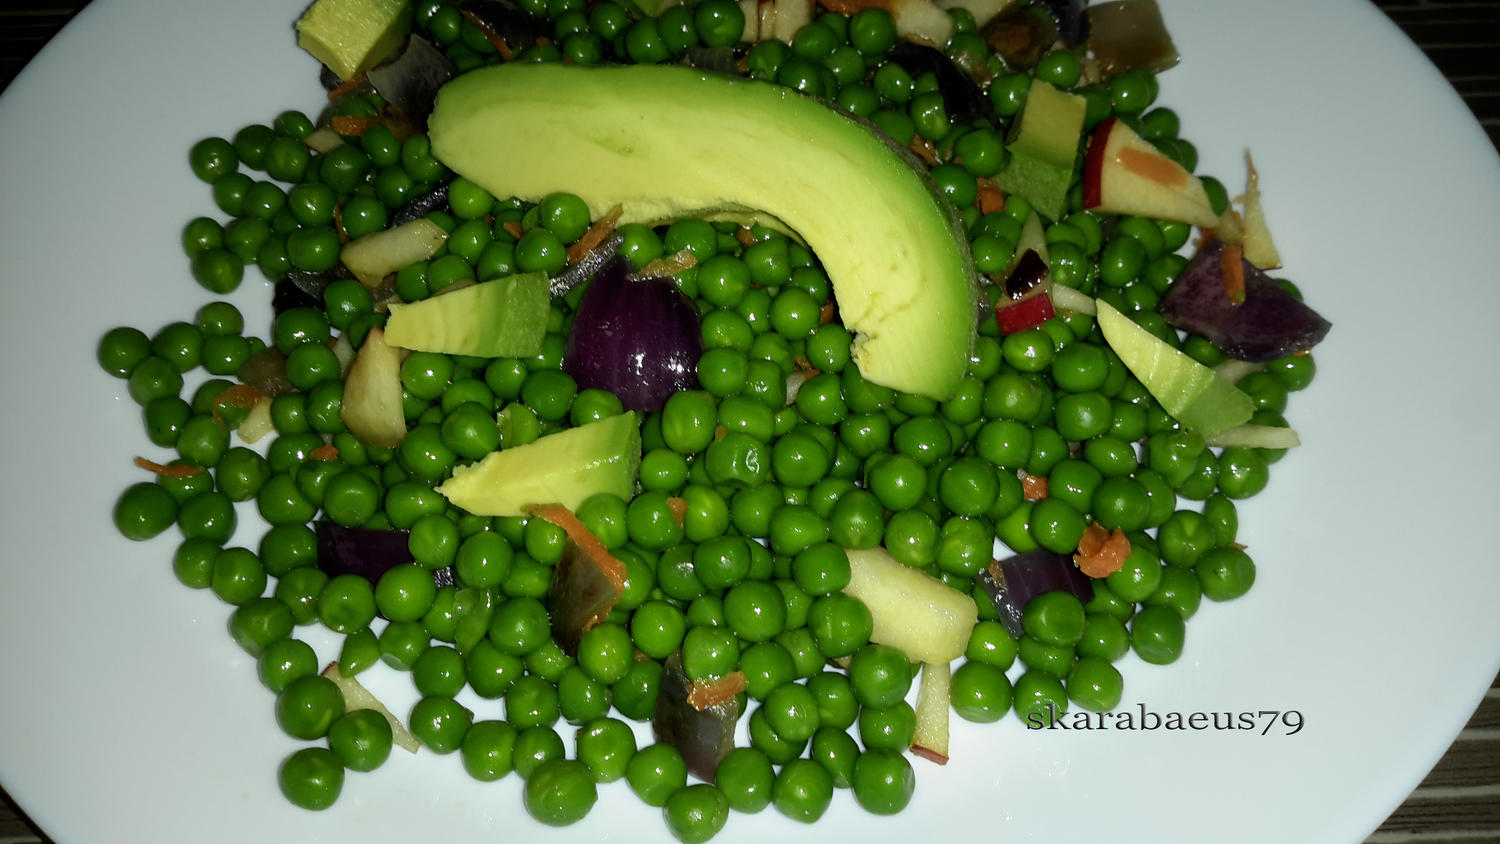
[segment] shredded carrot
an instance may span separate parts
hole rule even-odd
[[[232,386],[222,391],[215,396],[212,405],[212,416],[215,421],[225,425],[225,421],[221,414],[220,408],[225,405],[233,406],[246,411],[253,410],[263,397],[253,386],[241,383]]]
[[[753,245],[757,242],[753,233],[749,227],[743,226],[736,229],[735,234],[736,240],[740,243],[742,247],[749,247]]]
[[[611,554],[607,547],[579,520],[575,514],[560,504],[546,504],[526,508],[530,514],[563,529],[569,538],[600,570],[611,583],[617,594],[623,594],[627,573],[624,564]]]
[[[1116,160],[1127,170],[1137,175],[1168,187],[1180,188],[1187,184],[1188,174],[1182,167],[1163,155],[1144,151],[1125,146],[1116,153]]]
[[[938,165],[939,161],[934,147],[931,142],[919,135],[915,135],[908,145],[910,150],[931,167]]]
[[[819,316],[819,325],[825,325],[831,323],[837,316],[837,306],[834,300],[831,299],[824,303],[820,309]]]
[[[986,178],[981,178],[977,180],[979,190],[976,200],[976,206],[982,215],[1002,211],[1005,206],[1005,198],[1003,193],[994,182]]]
[[[1030,501],[1039,501],[1048,497],[1048,479],[1043,476],[1032,475],[1028,473],[1022,475],[1021,479],[1024,499]]]
[[[933,762],[939,765],[945,765],[950,757],[937,751],[919,745],[913,744],[910,748],[913,754]]]
[[[507,221],[502,224],[502,229],[518,241],[524,234],[524,229],[519,221]]]
[[[672,517],[680,528],[684,525],[687,508],[687,504],[684,498],[678,497],[669,497],[667,501]]]
[[[1245,298],[1245,280],[1243,268],[1243,247],[1238,244],[1226,244],[1221,252],[1219,262],[1221,272],[1224,276],[1226,293],[1233,302],[1237,304],[1242,303]]]
[[[1102,578],[1120,569],[1131,553],[1131,546],[1128,538],[1121,529],[1117,528],[1110,532],[1096,521],[1086,528],[1073,561],[1083,573],[1092,578]]]
[[[367,129],[382,122],[382,118],[378,117],[335,116],[331,120],[331,127],[339,134],[345,136],[362,136]]]
[[[799,354],[794,356],[794,361],[795,371],[805,374],[808,379],[819,374],[819,371],[805,354]]]
[[[636,272],[629,275],[632,280],[669,277],[693,267],[696,263],[696,257],[689,249],[683,249],[676,253],[656,258]]]
[[[309,452],[309,458],[321,461],[329,461],[337,459],[339,455],[337,447],[330,443],[318,447]]]
[[[728,701],[747,689],[746,675],[741,671],[736,670],[720,678],[709,680],[694,680],[686,698],[688,704],[700,711],[717,704]]]
[[[344,81],[328,92],[328,97],[331,103],[336,101],[358,89],[368,81],[366,74],[360,74],[350,79]]]
[[[621,205],[616,205],[608,213],[592,224],[588,230],[574,243],[567,248],[567,259],[570,264],[575,264],[587,254],[595,249],[612,235],[622,214],[622,209]]]
[[[512,60],[514,56],[513,51],[504,38],[497,34],[474,13],[470,11],[464,10],[460,14],[474,25],[495,48],[503,60],[508,62]]]
[[[723,425],[716,425],[713,435],[713,440],[719,440],[728,433],[728,429]]]
[[[136,457],[135,462],[138,467],[145,469],[163,477],[177,479],[182,479],[194,477],[204,471],[202,466],[181,464],[175,465],[166,465],[160,464],[143,457]]]

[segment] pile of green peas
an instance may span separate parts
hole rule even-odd
[[[526,809],[543,824],[569,824],[588,814],[600,784],[623,779],[686,842],[711,839],[732,814],[775,809],[801,822],[817,820],[842,788],[871,813],[897,813],[912,799],[915,666],[899,650],[871,642],[871,611],[841,591],[851,577],[846,549],[877,547],[975,597],[980,619],[951,681],[953,711],[971,722],[1116,707],[1123,693],[1117,662],[1132,651],[1149,664],[1175,662],[1201,600],[1228,601],[1251,588],[1256,567],[1237,541],[1236,502],[1262,490],[1283,450],[1207,447],[1200,435],[1181,429],[1112,353],[1088,315],[1064,315],[1006,337],[986,312],[961,387],[943,402],[870,384],[851,362],[851,332],[821,317],[833,291],[814,254],[774,231],[687,219],[666,226],[622,225],[623,251],[637,266],[686,249],[697,263],[673,277],[701,311],[700,383],[644,417],[638,495],[590,497],[576,515],[627,568],[625,596],[570,656],[552,638],[544,600],[567,535],[543,519],[479,517],[453,508],[434,488],[459,465],[624,411],[613,393],[581,386],[560,367],[580,289],[553,302],[541,351],[528,358],[484,359],[413,351],[400,371],[408,435],[395,449],[363,444],[344,427],[338,336],[355,348],[385,316],[369,290],[349,277],[329,282],[319,304],[283,309],[260,340],[234,305],[217,300],[151,334],[117,327],[101,338],[97,359],[139,405],[150,444],[176,454],[162,474],[125,489],[113,515],[123,536],[144,541],[176,526],[175,577],[232,605],[229,633],[255,660],[283,731],[310,744],[284,760],[278,783],[293,804],[317,810],[335,802],[347,773],[379,768],[393,748],[391,725],[371,709],[350,709],[297,629],[318,623],[345,637],[336,661],[347,678],[381,663],[409,674],[420,698],[406,721],[428,751],[455,754],[475,779],[524,778]],[[560,192],[533,204],[496,196],[446,170],[420,133],[401,140],[382,123],[322,154],[308,149],[313,120],[291,112],[194,145],[188,161],[228,221],[197,217],[181,233],[193,278],[215,295],[235,290],[251,263],[270,281],[337,270],[342,241],[382,230],[411,199],[447,181],[448,207],[427,215],[450,233],[441,252],[396,274],[395,295],[416,302],[458,281],[564,269],[567,250],[593,223],[581,198]],[[986,215],[974,208],[979,183],[1005,166],[1004,130],[1022,107],[1032,73],[1006,73],[959,9],[949,55],[983,55],[996,120],[954,125],[932,73],[915,76],[885,57],[897,38],[891,15],[876,8],[850,16],[822,13],[787,42],[762,41],[745,52],[746,73],[820,98],[871,121],[903,144],[925,139],[938,154],[931,176],[959,210],[979,271],[990,276],[1009,262],[1031,208],[1017,195]],[[1209,341],[1171,330],[1154,308],[1183,266],[1188,225],[1083,212],[1076,185],[1068,214],[1045,228],[1053,280],[1105,300],[1172,345],[1210,366],[1226,359]],[[735,45],[744,19],[731,0],[701,0],[645,18],[610,0],[520,0],[527,12],[553,22],[553,41],[521,50],[516,61],[674,62],[693,48]],[[639,744],[632,723],[651,719],[665,662],[675,654],[693,681],[744,672],[750,743],[725,757],[712,782],[690,784],[682,753],[668,743]],[[1084,600],[1050,592],[1027,604],[1019,639],[1008,633],[976,579],[999,541],[1012,551],[1073,552],[1089,523],[1126,532],[1133,553]],[[1082,84],[1077,52],[1047,54],[1033,74],[1088,101],[1086,129],[1113,115],[1191,170],[1197,158],[1148,73],[1131,71],[1102,84]],[[316,523],[405,531],[410,560],[372,581],[319,569]],[[291,391],[269,400],[274,435],[263,450],[235,444],[231,431],[250,411],[231,392],[239,368],[269,345],[284,354]],[[462,70],[499,60],[492,43],[446,0],[419,3],[415,25]],[[1284,357],[1240,380],[1260,424],[1283,425],[1288,398],[1314,378],[1311,354]],[[252,502],[268,526],[253,548],[237,545],[236,503]],[[379,96],[359,93],[335,102],[336,115],[378,116]],[[1047,479],[1046,498],[1027,499],[1020,475]],[[478,714],[455,699],[465,689],[490,704]],[[1217,211],[1229,201],[1221,183],[1204,176]],[[571,759],[561,731],[575,731]],[[986,283],[987,305],[1004,294]]]

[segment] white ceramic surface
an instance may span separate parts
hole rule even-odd
[[[1404,799],[1461,728],[1500,663],[1500,571],[1492,538],[1500,465],[1496,445],[1494,237],[1500,218],[1500,159],[1439,73],[1372,7],[1362,2],[1162,0],[1185,61],[1163,77],[1161,101],[1177,109],[1207,172],[1240,185],[1244,148],[1253,149],[1287,273],[1335,326],[1317,355],[1319,378],[1290,408],[1306,445],[1275,466],[1269,491],[1241,507],[1242,535],[1260,567],[1255,590],[1235,603],[1205,606],[1189,625],[1184,659],[1166,668],[1125,659],[1126,712],[1299,711],[1302,730],[1030,732],[1013,718],[983,728],[956,723],[952,762],[942,770],[919,760],[916,800],[902,816],[876,819],[840,792],[822,823],[804,828],[771,811],[732,819],[717,841],[906,840],[941,833],[1008,840],[1357,841]],[[154,328],[189,316],[207,297],[191,281],[177,241],[184,221],[215,209],[184,163],[188,144],[294,108],[317,109],[316,63],[295,48],[290,26],[302,1],[95,0],[0,98],[0,337],[6,436],[0,595],[0,783],[59,842],[294,841],[669,840],[661,819],[619,784],[604,787],[598,808],[576,828],[547,830],[525,817],[515,776],[491,786],[470,781],[455,758],[398,755],[376,774],[351,776],[335,809],[315,815],[288,806],[275,788],[276,764],[298,744],[279,732],[252,663],[223,632],[229,610],[212,596],[180,587],[171,576],[172,534],[136,546],[114,534],[109,515],[118,491],[141,476],[130,458],[159,453],[142,438],[137,406],[92,361],[97,338],[112,325]],[[253,270],[236,296],[256,332],[268,330],[267,286]],[[373,681],[397,704],[412,700],[403,677]],[[245,519],[234,542],[254,546],[253,519]]]

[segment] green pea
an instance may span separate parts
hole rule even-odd
[[[536,768],[527,779],[524,792],[524,805],[535,820],[550,826],[566,826],[581,820],[593,807],[598,797],[595,781],[588,767],[582,762],[560,758],[548,760]]]

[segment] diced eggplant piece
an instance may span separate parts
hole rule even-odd
[[[392,212],[389,222],[390,227],[394,228],[421,218],[432,212],[445,209],[448,205],[448,190],[451,179],[439,183],[428,190],[409,199],[404,205]]]
[[[1041,0],[1041,5],[1047,9],[1057,26],[1060,38],[1065,46],[1071,48],[1077,47],[1087,41],[1089,33],[1089,23],[1086,0]]]
[[[553,637],[568,655],[576,655],[580,639],[585,632],[604,620],[621,598],[621,589],[570,537],[566,543],[562,558],[555,565],[546,600]]]
[[[1016,5],[997,15],[980,29],[980,34],[989,45],[1012,71],[1028,71],[1034,68],[1048,49],[1057,41],[1059,35],[1056,22],[1051,16],[1035,11],[1030,7]]]
[[[1159,72],[1176,66],[1179,55],[1166,28],[1156,0],[1113,0],[1088,7],[1089,34],[1088,41],[1090,51],[1097,61],[1100,72],[1106,79],[1137,67]]]
[[[608,238],[596,248],[588,252],[580,259],[549,280],[549,295],[554,298],[563,295],[580,286],[596,274],[618,254],[624,243],[624,236],[617,233]]]
[[[742,711],[738,696],[700,710],[687,701],[693,685],[683,670],[680,654],[674,654],[665,661],[652,720],[653,731],[657,741],[672,745],[682,756],[689,772],[711,783],[719,764],[733,749],[735,728]]]
[[[441,51],[419,36],[411,35],[403,52],[396,58],[369,71],[368,77],[377,92],[397,111],[414,125],[425,130],[439,88],[458,73],[456,68]]]
[[[286,355],[274,346],[269,346],[247,359],[236,372],[236,378],[242,383],[254,388],[262,397],[271,398],[297,391],[286,375]]]
[[[1227,291],[1224,263],[1226,245],[1215,239],[1204,246],[1182,271],[1174,284],[1161,299],[1160,311],[1167,324],[1205,337],[1233,358],[1262,363],[1311,348],[1325,337],[1332,324],[1299,300],[1266,274],[1241,258],[1240,267],[1244,282],[1244,300],[1236,303]]]
[[[993,115],[990,103],[975,81],[942,52],[931,47],[906,41],[899,41],[888,53],[888,59],[903,67],[913,78],[927,71],[934,73],[950,119],[955,125],[983,118],[988,119]]]
[[[511,0],[460,0],[458,10],[475,23],[485,28],[505,41],[508,46],[517,53],[535,44],[538,38],[551,37],[552,29],[548,23],[532,16]]]
[[[272,302],[273,313],[278,316],[286,311],[298,308],[323,308],[322,300],[310,294],[290,278],[286,280],[276,282],[273,287]]]

